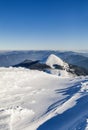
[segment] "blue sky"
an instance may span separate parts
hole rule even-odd
[[[81,50],[88,49],[88,0],[0,0],[0,49],[3,50],[7,50],[5,49],[12,50],[23,50],[28,49],[26,50],[45,49],[68,50]]]

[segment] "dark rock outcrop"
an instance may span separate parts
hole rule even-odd
[[[39,70],[42,71],[47,69],[51,69],[51,67],[45,64],[41,63],[37,60],[38,61],[26,60],[24,61],[23,62],[13,66],[14,67],[22,67],[35,70]]]
[[[84,76],[88,75],[88,70],[86,69],[75,65],[69,64],[69,68],[68,72],[72,73],[73,74],[77,74],[75,75],[79,76],[83,75]]]

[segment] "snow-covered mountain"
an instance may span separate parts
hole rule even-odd
[[[54,67],[54,65],[58,65],[63,67],[64,69],[68,67],[68,64],[66,63],[60,58],[53,54],[51,54],[48,58],[46,62],[46,64],[52,67],[53,69]]]
[[[64,77],[65,75],[65,77],[72,76],[70,72],[66,71],[69,70],[69,65],[60,58],[53,54],[52,54],[47,58],[46,63],[46,64],[50,66],[52,69],[50,69],[50,73],[55,75]]]
[[[73,65],[69,64],[64,61],[59,57],[55,56],[57,55],[52,54],[46,59],[45,64],[43,61],[43,63],[40,61],[39,60],[35,61],[30,60],[26,60],[18,64],[13,66],[14,67],[22,67],[34,70],[38,70],[46,72],[52,74],[59,76],[66,77],[76,76],[77,74],[77,76],[84,75],[88,75],[88,70],[85,69],[78,66]]]
[[[43,55],[38,57],[34,59],[31,58],[27,60],[25,60],[26,55],[24,56],[22,61],[18,62],[21,57],[17,59],[18,64],[11,66],[13,67],[0,67],[0,130],[87,130],[88,128],[88,76],[88,71],[84,68],[74,65],[70,64],[61,58],[61,56],[58,56],[53,53],[48,52],[47,57],[46,55],[43,59]],[[34,58],[34,53],[31,52],[31,56],[32,54]],[[10,55],[12,54],[8,52]],[[16,56],[18,55],[17,53]],[[13,60],[14,62],[14,57]],[[11,62],[12,64],[12,59]]]
[[[38,60],[42,60],[42,62],[45,62],[46,60],[49,56],[49,55],[53,54],[59,57],[65,61],[66,62],[70,64],[76,65],[84,68],[88,69],[88,57],[84,55],[81,53],[74,52],[70,51],[49,51],[51,50],[47,51],[46,50],[44,51],[11,51],[1,52],[0,55],[0,65],[1,67],[5,66],[3,67],[9,66],[16,65],[14,64],[19,64],[19,63],[24,61],[26,59],[32,60],[33,61]]]

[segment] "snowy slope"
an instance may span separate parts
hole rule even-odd
[[[53,65],[56,64],[64,67],[64,68],[68,67],[68,64],[66,63],[60,58],[53,54],[51,54],[48,58],[46,62],[46,64],[52,67],[53,69]]]
[[[74,65],[64,62],[61,58],[56,56],[57,55],[52,54],[47,58],[46,63],[47,65],[51,66],[52,70],[51,68],[50,73],[56,75],[64,77],[68,77],[79,76],[84,75],[84,76],[88,75],[88,70],[84,68],[80,67],[76,65]]]
[[[40,71],[34,70],[30,70],[22,68],[15,68],[9,67],[11,68],[0,68],[0,130],[79,130],[80,126],[80,130],[87,129],[88,109],[88,77],[73,77],[75,78],[66,77],[62,78],[55,75],[51,75]]]
[[[48,65],[52,68],[50,71],[50,73],[58,76],[65,77],[69,77],[74,76],[70,73],[66,71],[69,69],[69,65],[65,62],[59,57],[55,56],[57,55],[52,54],[47,58],[46,63]],[[54,65],[58,65],[58,66],[62,68],[60,69],[55,69]]]

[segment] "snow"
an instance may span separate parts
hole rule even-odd
[[[54,75],[52,75],[41,71],[25,69],[23,68],[15,68],[11,67],[7,68],[2,67],[1,69],[0,67],[0,130],[67,130],[71,130],[75,129],[78,130],[78,126],[85,118],[85,124],[88,114],[88,110],[87,112],[88,106],[88,99],[87,101],[88,93],[88,77],[71,77],[63,76],[65,77]],[[61,117],[62,114],[64,118],[63,121],[57,119],[57,117],[55,116]],[[54,122],[55,123],[48,123],[54,118],[58,120]],[[47,121],[48,126],[48,128],[46,124],[46,129],[44,123],[46,123]],[[85,130],[87,130],[87,126],[85,126]],[[60,125],[64,123],[63,127]],[[67,124],[68,119],[69,123]],[[70,111],[70,115],[69,113],[68,111]],[[73,113],[74,110],[74,115]]]
[[[50,69],[50,73],[57,76],[65,78],[66,76],[66,78],[69,77],[73,77],[75,75],[73,75],[70,73],[69,73],[65,70],[52,69],[51,71]]]
[[[52,54],[47,58],[46,63],[46,64],[52,67],[52,69],[50,69],[50,73],[54,75],[56,75],[62,77],[73,77],[73,75],[71,73],[67,72],[67,71],[69,67],[67,63],[66,63],[61,59],[55,55],[53,54]],[[53,65],[56,65],[54,64],[59,65],[64,68],[62,69],[64,70],[59,69],[55,69]]]
[[[7,112],[7,113],[11,115],[10,120],[10,130],[15,130],[17,128],[21,129],[23,126],[22,125],[23,123],[29,121],[27,120],[31,120],[32,117],[33,119],[34,114],[35,114],[33,110],[26,109],[19,106],[17,107],[11,108],[5,111]]]
[[[82,82],[84,83],[80,83],[82,84],[81,87],[81,91],[84,92],[88,92],[88,82]]]
[[[68,63],[63,62],[63,60],[56,56],[57,55],[51,54],[48,58],[46,62],[46,64],[52,67],[53,69],[53,65],[56,64],[64,67],[69,65],[66,64]]]
[[[87,122],[85,130],[88,130],[88,119],[86,119],[86,124]]]

